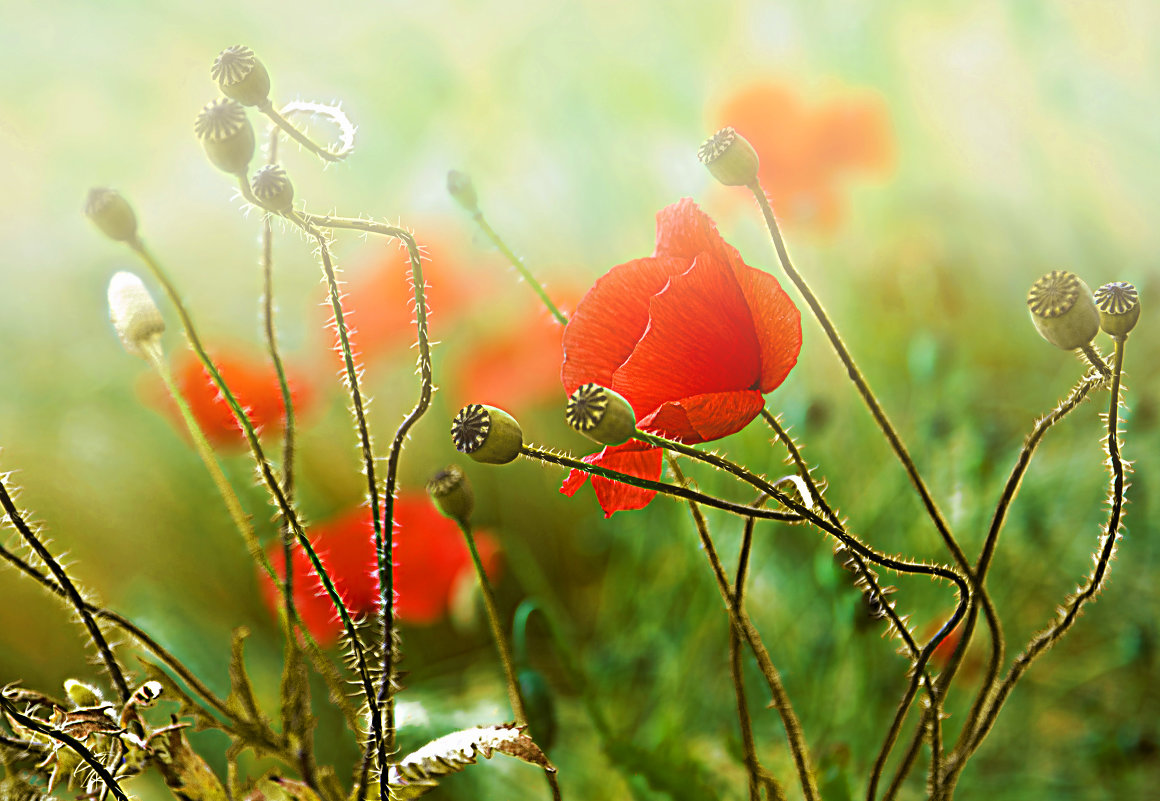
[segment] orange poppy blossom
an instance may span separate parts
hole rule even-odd
[[[808,106],[791,87],[773,82],[759,82],[729,95],[715,116],[716,127],[731,126],[754,146],[760,158],[759,178],[781,220],[814,225],[830,231],[840,222],[844,207],[838,190],[839,180],[849,173],[886,174],[895,161],[894,142],[888,110],[878,94],[850,91],[815,106]]]
[[[561,377],[567,394],[592,381],[624,395],[633,408],[639,428],[690,444],[721,438],[744,428],[764,408],[764,395],[781,384],[796,362],[801,346],[800,313],[773,275],[746,265],[737,251],[723,240],[711,219],[687,197],[657,214],[657,236],[654,255],[617,265],[595,283],[579,304],[564,333]],[[662,450],[632,440],[583,458],[588,463],[654,480],[661,475]],[[645,506],[656,493],[594,476],[592,484],[605,515]],[[571,497],[587,479],[589,474],[573,469],[560,490]]]
[[[456,523],[438,512],[425,494],[401,493],[394,503],[395,527],[393,542],[395,613],[399,621],[419,625],[433,624],[445,616],[463,583],[476,581],[475,573],[464,538]],[[378,611],[379,587],[372,521],[368,509],[357,508],[309,528],[308,536],[353,617],[372,615]],[[292,558],[294,604],[305,625],[322,645],[333,643],[343,627],[304,550],[296,545]],[[484,568],[492,578],[498,574],[499,550],[495,540],[484,531],[474,535]],[[280,591],[263,571],[261,575],[261,588],[264,600],[273,614]],[[284,576],[284,562],[281,542],[272,542],[266,549],[277,575]]]
[[[246,346],[214,347],[210,356],[226,384],[244,410],[259,434],[282,429],[284,414],[282,395],[276,372],[268,357]],[[209,442],[219,448],[245,448],[245,438],[228,404],[219,392],[202,364],[193,353],[187,351],[177,357],[173,370],[175,383]],[[296,370],[286,367],[287,378],[296,415],[306,412],[313,403],[314,391]],[[151,384],[147,391],[152,405],[161,406],[176,425],[182,426],[180,414],[172,400],[163,390]]]

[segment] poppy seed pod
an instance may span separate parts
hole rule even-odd
[[[597,442],[607,445],[620,445],[632,438],[636,430],[635,414],[631,406],[623,396],[596,383],[586,383],[577,388],[569,397],[566,412],[566,420],[572,428]]]
[[[1050,343],[1064,350],[1074,350],[1090,343],[1099,329],[1100,318],[1091,289],[1074,274],[1068,271],[1056,270],[1041,277],[1032,286],[1028,294],[1027,302],[1033,323],[1041,335]]]
[[[253,130],[242,105],[233,99],[220,98],[205,105],[196,118],[194,131],[211,162],[220,169],[228,173],[241,176],[246,174],[255,149],[255,139]]]
[[[71,702],[78,708],[89,708],[98,707],[104,702],[97,689],[89,685],[74,679],[66,679],[64,683],[65,692]]]
[[[450,195],[467,211],[474,214],[478,212],[478,197],[470,176],[463,172],[456,170],[451,170],[447,177],[447,188]]]
[[[426,491],[439,510],[445,516],[465,524],[470,519],[474,506],[474,497],[472,488],[461,468],[456,465],[450,465],[436,474],[427,482]]]
[[[1100,319],[1100,328],[1106,333],[1114,337],[1125,337],[1135,326],[1140,316],[1140,308],[1138,292],[1132,284],[1125,282],[1112,282],[1104,285],[1097,289],[1094,296]]]
[[[291,210],[294,196],[293,186],[284,169],[275,163],[261,167],[251,179],[251,186],[252,192],[263,208],[276,213],[283,213]]]
[[[453,420],[451,432],[456,449],[479,462],[493,464],[507,464],[518,456],[522,447],[522,432],[517,421],[507,413],[494,407],[477,404],[469,404],[461,409]]]
[[[137,221],[132,208],[124,198],[115,190],[107,188],[93,188],[88,194],[84,209],[85,215],[107,236],[115,241],[130,242],[136,240]]]
[[[718,181],[727,186],[749,186],[757,180],[758,175],[759,157],[752,145],[731,127],[724,127],[702,144],[698,150],[698,158]]]
[[[267,70],[255,56],[253,50],[241,45],[234,45],[220,52],[214,60],[210,75],[224,95],[246,106],[266,106],[269,102],[270,80]]]
[[[160,351],[160,337],[165,329],[164,319],[150,294],[139,277],[130,272],[118,272],[111,278],[108,288],[108,301],[111,321],[126,350],[131,354],[147,358]]]

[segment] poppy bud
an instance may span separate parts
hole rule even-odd
[[[1043,276],[1034,283],[1029,292],[1027,302],[1035,328],[1048,342],[1064,350],[1074,350],[1090,343],[1099,329],[1100,317],[1090,288],[1072,272],[1057,270]]]
[[[265,209],[278,213],[291,211],[294,194],[293,186],[284,170],[278,164],[271,164],[262,167],[256,172],[251,180],[251,187],[253,195]]]
[[[507,413],[494,407],[477,404],[469,404],[461,409],[454,419],[451,428],[452,439],[457,450],[482,463],[505,464],[515,459],[519,454],[522,447],[522,432],[517,421]]]
[[[751,144],[731,127],[724,127],[702,144],[698,150],[698,158],[718,181],[727,186],[748,186],[757,181],[759,161],[758,154]]]
[[[214,60],[210,75],[224,95],[246,106],[266,106],[269,101],[270,79],[267,70],[255,56],[253,50],[241,45],[234,45],[220,52]]]
[[[1139,318],[1140,310],[1138,292],[1132,284],[1125,282],[1114,282],[1103,285],[1096,291],[1094,296],[1100,319],[1100,328],[1106,333],[1114,337],[1124,337],[1134,328]]]
[[[451,465],[435,474],[426,485],[427,493],[443,515],[464,524],[470,519],[474,506],[474,497],[472,488],[461,468],[456,465]]]
[[[253,156],[255,145],[254,133],[242,105],[236,101],[226,98],[220,98],[205,105],[196,118],[194,128],[195,133],[211,162],[221,170],[236,175],[244,175]]]
[[[108,301],[111,321],[126,350],[132,354],[147,358],[155,351],[160,350],[160,337],[165,329],[164,319],[148,291],[139,277],[132,273],[122,271],[113,275],[108,286]]]
[[[474,214],[478,212],[478,197],[471,179],[466,173],[456,170],[451,170],[447,177],[447,188],[450,195],[467,211]]]
[[[572,428],[597,442],[607,445],[620,445],[632,438],[636,430],[635,414],[631,406],[623,396],[596,383],[587,383],[576,389],[569,398],[566,410],[566,420]]]
[[[88,194],[84,209],[85,214],[106,236],[116,241],[130,242],[136,239],[137,221],[131,206],[116,190],[105,188],[93,188]]]
[[[100,692],[94,687],[74,679],[67,679],[64,683],[65,692],[71,702],[78,708],[86,708],[99,707],[103,702]]]

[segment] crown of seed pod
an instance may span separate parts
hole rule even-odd
[[[195,120],[194,130],[208,157],[215,166],[228,173],[241,176],[246,173],[255,149],[254,133],[244,109],[237,101],[227,98],[219,98],[205,105]]]
[[[132,208],[124,198],[115,190],[107,188],[93,188],[88,194],[84,208],[84,213],[106,236],[116,241],[130,242],[136,239],[137,221]]]
[[[463,172],[456,170],[450,170],[447,176],[447,189],[449,193],[468,213],[478,213],[478,197],[470,176]]]
[[[631,439],[636,430],[635,414],[631,406],[623,396],[596,383],[580,385],[569,397],[566,409],[566,420],[572,428],[597,442],[607,445],[619,445]]]
[[[141,279],[136,274],[121,271],[113,274],[108,287],[108,301],[111,321],[126,350],[131,354],[147,358],[160,353],[160,338],[165,329],[164,319]]]
[[[1106,333],[1114,337],[1125,337],[1135,326],[1140,316],[1140,305],[1137,289],[1129,282],[1112,282],[1104,285],[1097,289],[1094,296],[1100,319],[1100,328]]]
[[[759,161],[758,154],[751,144],[731,127],[724,127],[704,142],[698,149],[698,158],[718,181],[727,186],[748,186],[757,180]]]
[[[253,50],[242,45],[235,45],[222,50],[214,60],[210,75],[224,95],[246,106],[264,106],[269,103],[270,77],[265,67],[255,56]]]
[[[1027,302],[1033,323],[1044,339],[1063,350],[1072,350],[1089,344],[1099,330],[1100,318],[1091,289],[1077,276],[1069,271],[1057,270],[1040,277],[1032,286],[1028,294]]]
[[[253,195],[265,209],[278,213],[283,213],[291,210],[294,196],[293,186],[284,169],[275,163],[261,167],[251,179],[251,187]]]
[[[452,440],[457,450],[479,462],[493,464],[505,464],[517,458],[522,447],[522,431],[517,421],[507,413],[494,407],[477,404],[469,404],[461,409],[455,417],[451,427]]]
[[[461,468],[455,464],[449,466],[435,474],[426,484],[427,493],[441,513],[450,518],[465,524],[470,518],[474,508],[474,497],[471,485]]]

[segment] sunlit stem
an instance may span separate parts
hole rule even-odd
[[[267,101],[265,105],[259,107],[259,111],[266,115],[279,129],[292,139],[311,152],[324,160],[332,163],[340,161],[345,157],[346,153],[336,153],[321,145],[314,142],[304,133],[298,129]]]
[[[541,301],[560,325],[567,325],[569,319],[555,304],[548,295],[544,287],[535,277],[518,256],[511,249],[485,219],[481,211],[476,210],[472,215],[473,219],[482,231],[537,295]]]

